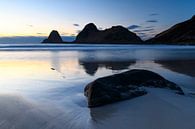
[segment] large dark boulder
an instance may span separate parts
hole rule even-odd
[[[144,95],[148,92],[143,88],[146,87],[165,88],[173,90],[181,94],[183,94],[183,92],[181,88],[174,83],[169,81],[165,79],[161,76],[153,72],[145,70],[139,70],[135,69],[135,70],[128,71],[123,73],[105,77],[101,78],[100,78],[89,84],[85,87],[84,93],[88,100],[88,106],[91,107],[95,107],[100,106],[111,103],[123,100],[130,99],[140,96]]]
[[[147,42],[154,43],[164,43],[171,44],[169,43],[176,44],[195,44],[195,16],[192,17],[192,18],[186,21],[175,25],[169,29],[157,35],[153,38],[147,41]]]
[[[132,44],[141,43],[143,42],[140,37],[138,37],[135,33],[131,32],[126,28],[121,26],[114,26],[111,28],[104,30],[98,30],[95,24],[91,23],[89,24],[87,24],[84,28],[77,36],[75,42],[78,43],[88,43],[92,44],[94,43],[101,44],[99,43],[105,44],[103,43],[110,44]]]
[[[53,30],[50,34],[48,38],[42,41],[44,42],[41,43],[63,43],[63,41],[59,33],[57,32],[59,31]]]

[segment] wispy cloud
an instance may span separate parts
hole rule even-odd
[[[131,25],[127,27],[127,29],[131,30],[139,28],[141,28],[141,26],[137,25]]]
[[[151,29],[147,29],[135,30],[134,32],[140,33],[153,31],[155,30],[152,28]]]
[[[39,35],[43,35],[47,33],[42,33],[38,32],[37,34]]]
[[[157,20],[148,20],[145,22],[152,23],[157,23],[159,21]]]
[[[35,27],[32,25],[26,25],[29,27]]]
[[[77,27],[81,26],[80,25],[76,23],[74,24],[72,25],[76,27]]]
[[[156,26],[147,26],[144,28],[149,29],[154,28]]]
[[[69,36],[71,36],[75,37],[76,35],[77,34],[72,34]]]
[[[156,13],[153,13],[149,14],[149,16],[158,16],[160,14]]]
[[[61,34],[61,35],[66,36],[71,34],[69,33],[64,32],[62,33]]]

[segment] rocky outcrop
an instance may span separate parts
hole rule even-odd
[[[173,90],[181,94],[183,94],[183,92],[181,88],[172,82],[169,81],[165,79],[159,75],[153,72],[145,70],[139,70],[135,69],[135,70],[128,71],[123,73],[110,76],[106,77],[100,78],[89,84],[85,87],[84,93],[88,100],[88,106],[91,107],[95,107],[105,105],[111,103],[128,99],[131,99],[140,96],[144,95],[148,92],[143,88],[146,87],[165,88]]]
[[[44,42],[41,43],[63,43],[63,41],[59,33],[57,32],[59,31],[53,30],[50,34],[48,38],[42,41]]]
[[[176,44],[182,44],[182,43],[186,44],[190,44],[194,43],[195,45],[195,17],[194,15],[191,19],[184,22],[178,24],[163,32],[157,35],[153,38],[147,41],[147,42],[154,43],[162,43],[171,44],[169,43]]]
[[[87,25],[86,25],[82,31],[80,32],[76,38],[75,43],[88,43],[92,44],[95,43],[100,44],[98,43],[115,44],[127,44],[142,43],[142,41],[140,37],[139,37],[134,33],[129,31],[128,29],[121,26],[113,26],[112,28],[104,30],[98,30],[95,24],[91,23]]]

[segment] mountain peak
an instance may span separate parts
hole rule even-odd
[[[158,43],[172,43],[179,44],[177,43],[185,44],[183,43],[188,44],[190,44],[195,42],[195,15],[193,16],[192,17],[192,18],[186,21],[179,23],[175,25],[169,29],[157,35],[153,38],[149,40],[149,42]]]
[[[89,31],[98,31],[98,30],[95,24],[94,23],[91,23],[87,24],[84,28],[84,30]]]
[[[195,15],[193,15],[191,19],[191,20],[195,20]]]
[[[44,40],[43,43],[62,43],[63,41],[60,35],[57,30],[52,30],[52,31],[47,39]]]
[[[116,26],[112,26],[110,29],[110,30],[121,31],[126,31],[130,32],[128,29],[120,25]]]
[[[114,26],[111,28],[104,30],[99,31],[95,25],[96,24],[90,23],[86,25],[84,29],[80,32],[76,38],[75,42],[80,43],[101,43],[118,44],[123,44],[136,43],[140,43],[143,41],[134,33],[129,31],[129,30],[122,26]]]

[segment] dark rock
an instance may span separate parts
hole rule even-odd
[[[184,22],[178,24],[163,32],[157,35],[153,38],[147,41],[147,42],[154,43],[167,43],[171,44],[169,43],[176,44],[190,44],[195,43],[195,17],[194,15],[191,19]]]
[[[61,37],[58,32],[59,31],[53,30],[50,34],[48,38],[43,41],[42,43],[63,43],[63,41]]]
[[[131,99],[140,96],[144,95],[148,92],[146,92],[143,87],[144,87],[167,88],[183,94],[183,92],[181,88],[172,82],[169,81],[165,79],[159,75],[153,72],[145,70],[135,70],[137,69],[126,72],[106,77],[100,78],[89,84],[85,87],[84,93],[85,95],[88,99],[88,106],[91,107],[95,107],[100,106],[111,103],[128,99]]]
[[[91,23],[87,25],[86,25],[82,31],[80,32],[76,38],[75,42],[78,43],[88,43],[92,44],[95,43],[100,44],[98,43],[117,44],[123,44],[138,43],[142,43],[142,41],[140,37],[139,37],[134,33],[129,31],[128,29],[121,26],[115,26],[109,29],[103,30],[98,30],[95,24]]]

